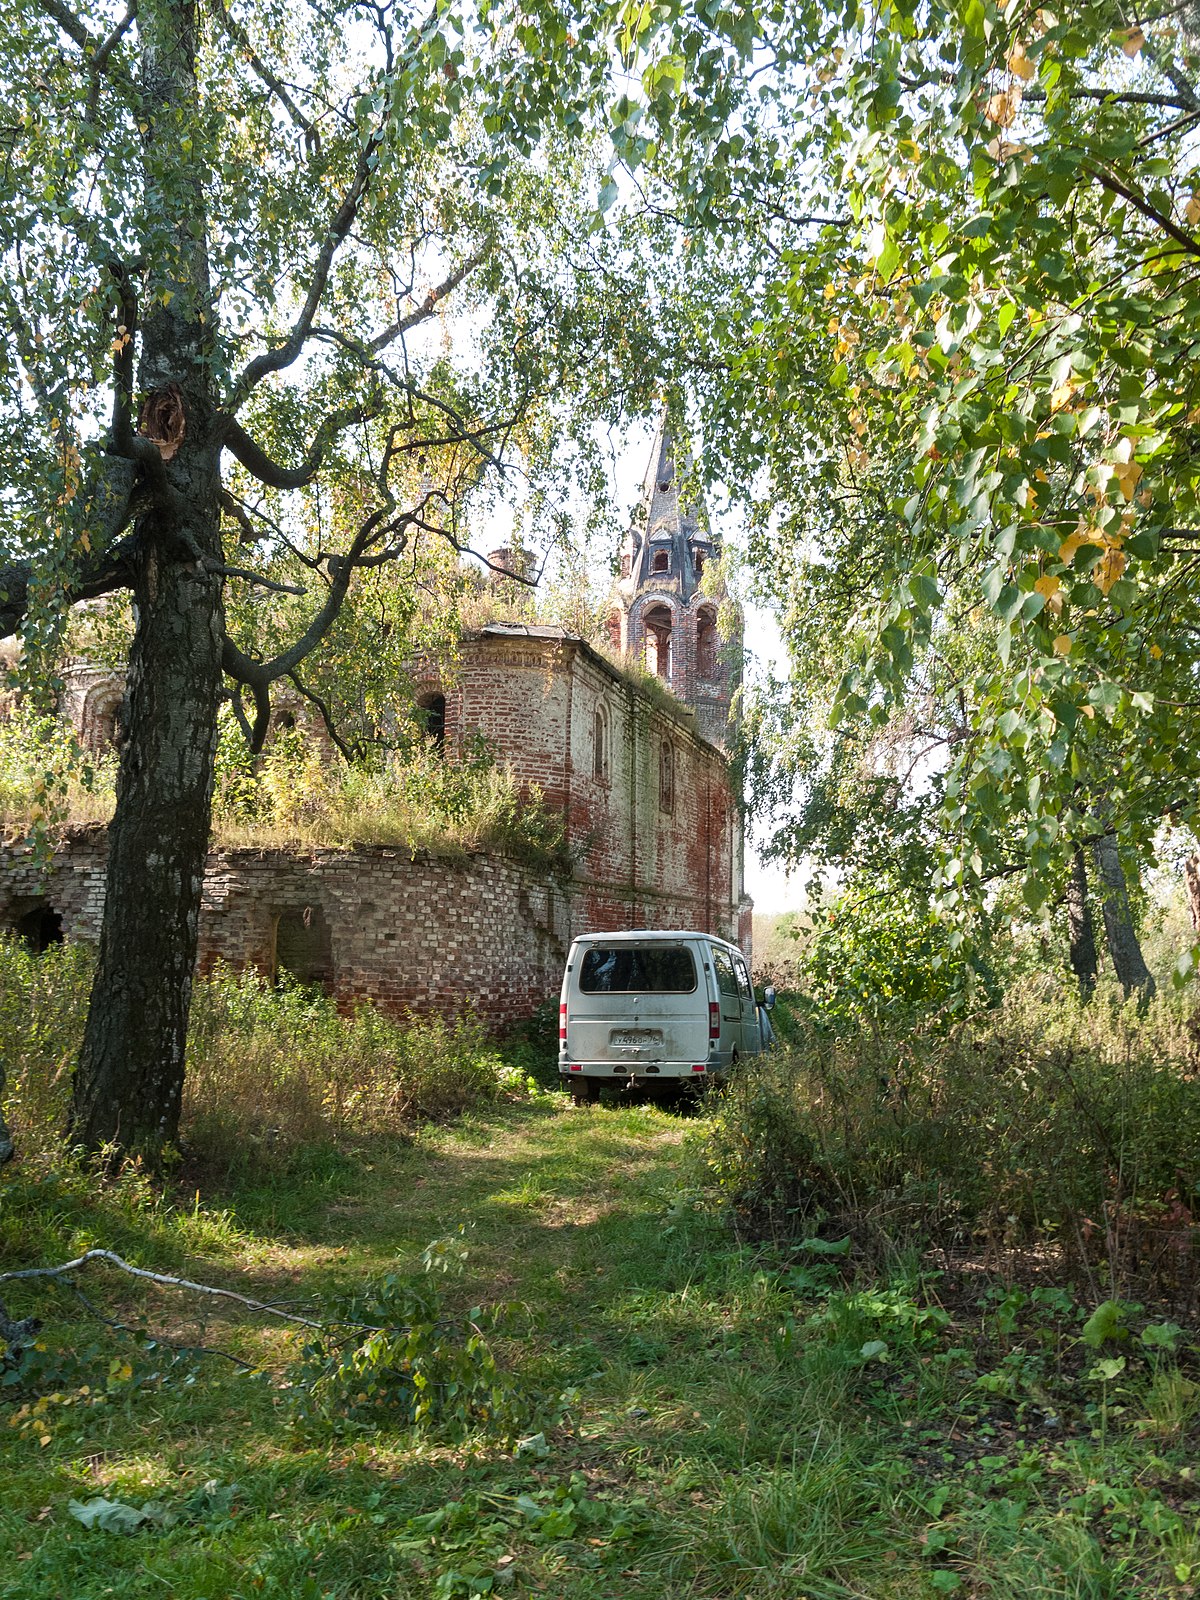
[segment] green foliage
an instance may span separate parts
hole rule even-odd
[[[437,1017],[399,1021],[365,1003],[346,1015],[326,994],[285,981],[272,987],[252,969],[240,974],[221,967],[195,985],[182,1137],[189,1148],[217,1167],[285,1168],[321,1143],[335,1146],[372,1134],[395,1134],[425,1120],[444,1120],[499,1097],[536,1095],[530,1054],[509,1057],[467,1012],[450,1021]],[[0,942],[0,1044],[8,1070],[5,1113],[24,1151],[52,1153],[62,1124],[90,986],[91,953],[80,946],[54,946],[38,957],[18,943]]]
[[[1160,1001],[1146,1025],[1112,1005],[1085,1010],[1064,994],[1036,1002],[1011,998],[991,1017],[941,1037],[924,1030],[829,1035],[816,1030],[738,1074],[711,1121],[707,1159],[719,1189],[752,1227],[779,1227],[798,1211],[805,1218],[828,1211],[859,1216],[889,1239],[937,1240],[948,1246],[983,1237],[999,1250],[1040,1240],[1072,1262],[1102,1271],[1112,1287],[1147,1283],[1164,1296],[1188,1295],[1200,1275],[1200,1262],[1192,1217],[1200,1184],[1200,1095],[1177,1017]]]
[[[517,1308],[503,1305],[454,1312],[446,1305],[428,1253],[424,1275],[388,1273],[327,1309],[328,1331],[310,1339],[290,1375],[298,1417],[305,1423],[347,1432],[407,1426],[457,1439],[476,1432],[491,1435],[510,1445],[533,1422],[545,1400],[523,1390],[498,1364],[487,1334],[502,1332]],[[465,1249],[454,1259],[459,1271],[465,1262]]]
[[[995,1004],[1000,990],[989,967],[963,947],[961,935],[937,916],[920,893],[892,881],[859,877],[828,907],[820,907],[812,913],[813,928],[804,948],[801,982],[814,1022],[840,1032],[860,1027],[943,1030],[970,1013]]]
[[[48,826],[61,821],[80,822],[102,820],[109,814],[117,765],[113,753],[98,756],[82,749],[69,728],[57,717],[22,704],[0,715],[0,822],[43,830]]]

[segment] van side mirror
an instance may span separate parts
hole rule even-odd
[[[776,988],[772,985],[768,984],[762,990],[760,1003],[768,1012],[774,1008],[776,1001]]]

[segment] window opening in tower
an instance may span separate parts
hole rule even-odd
[[[672,622],[670,610],[663,604],[649,609],[644,616],[646,661],[649,670],[657,676],[666,679],[670,677]]]
[[[716,618],[713,611],[706,607],[699,612],[696,623],[696,671],[700,678],[710,680],[716,675],[717,661],[717,639]]]

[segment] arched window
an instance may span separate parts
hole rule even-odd
[[[660,604],[648,608],[643,617],[647,666],[652,673],[665,679],[670,678],[671,656],[672,616],[669,606]]]
[[[673,747],[669,741],[664,739],[660,746],[660,782],[659,805],[661,810],[668,813],[673,813],[675,781],[674,764],[675,760]]]
[[[694,548],[693,553],[694,575],[699,580],[703,575],[705,563],[705,552],[699,548]]]
[[[663,549],[654,553],[652,560],[652,572],[656,574],[664,574],[670,571],[669,553]]]
[[[606,716],[602,708],[598,708],[594,715],[593,738],[593,769],[595,781],[606,782],[609,776],[609,736]]]
[[[699,678],[710,681],[717,675],[717,626],[715,613],[711,608],[705,607],[698,614],[696,624],[696,671]]]
[[[621,647],[621,619],[618,612],[614,611],[608,615],[605,625],[605,630],[609,647],[615,652],[619,652]]]
[[[122,695],[120,690],[106,688],[89,696],[84,712],[81,732],[83,744],[100,755],[118,746],[120,737],[120,714]]]
[[[431,691],[420,696],[417,702],[418,722],[430,742],[439,754],[444,753],[446,734],[446,700],[443,693],[436,691]]]

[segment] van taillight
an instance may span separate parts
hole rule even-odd
[[[560,1042],[565,1042],[567,1037],[567,1003],[560,1003],[559,1014],[559,1036]]]
[[[712,1041],[720,1038],[720,1007],[719,1002],[709,1002],[709,1036]]]

